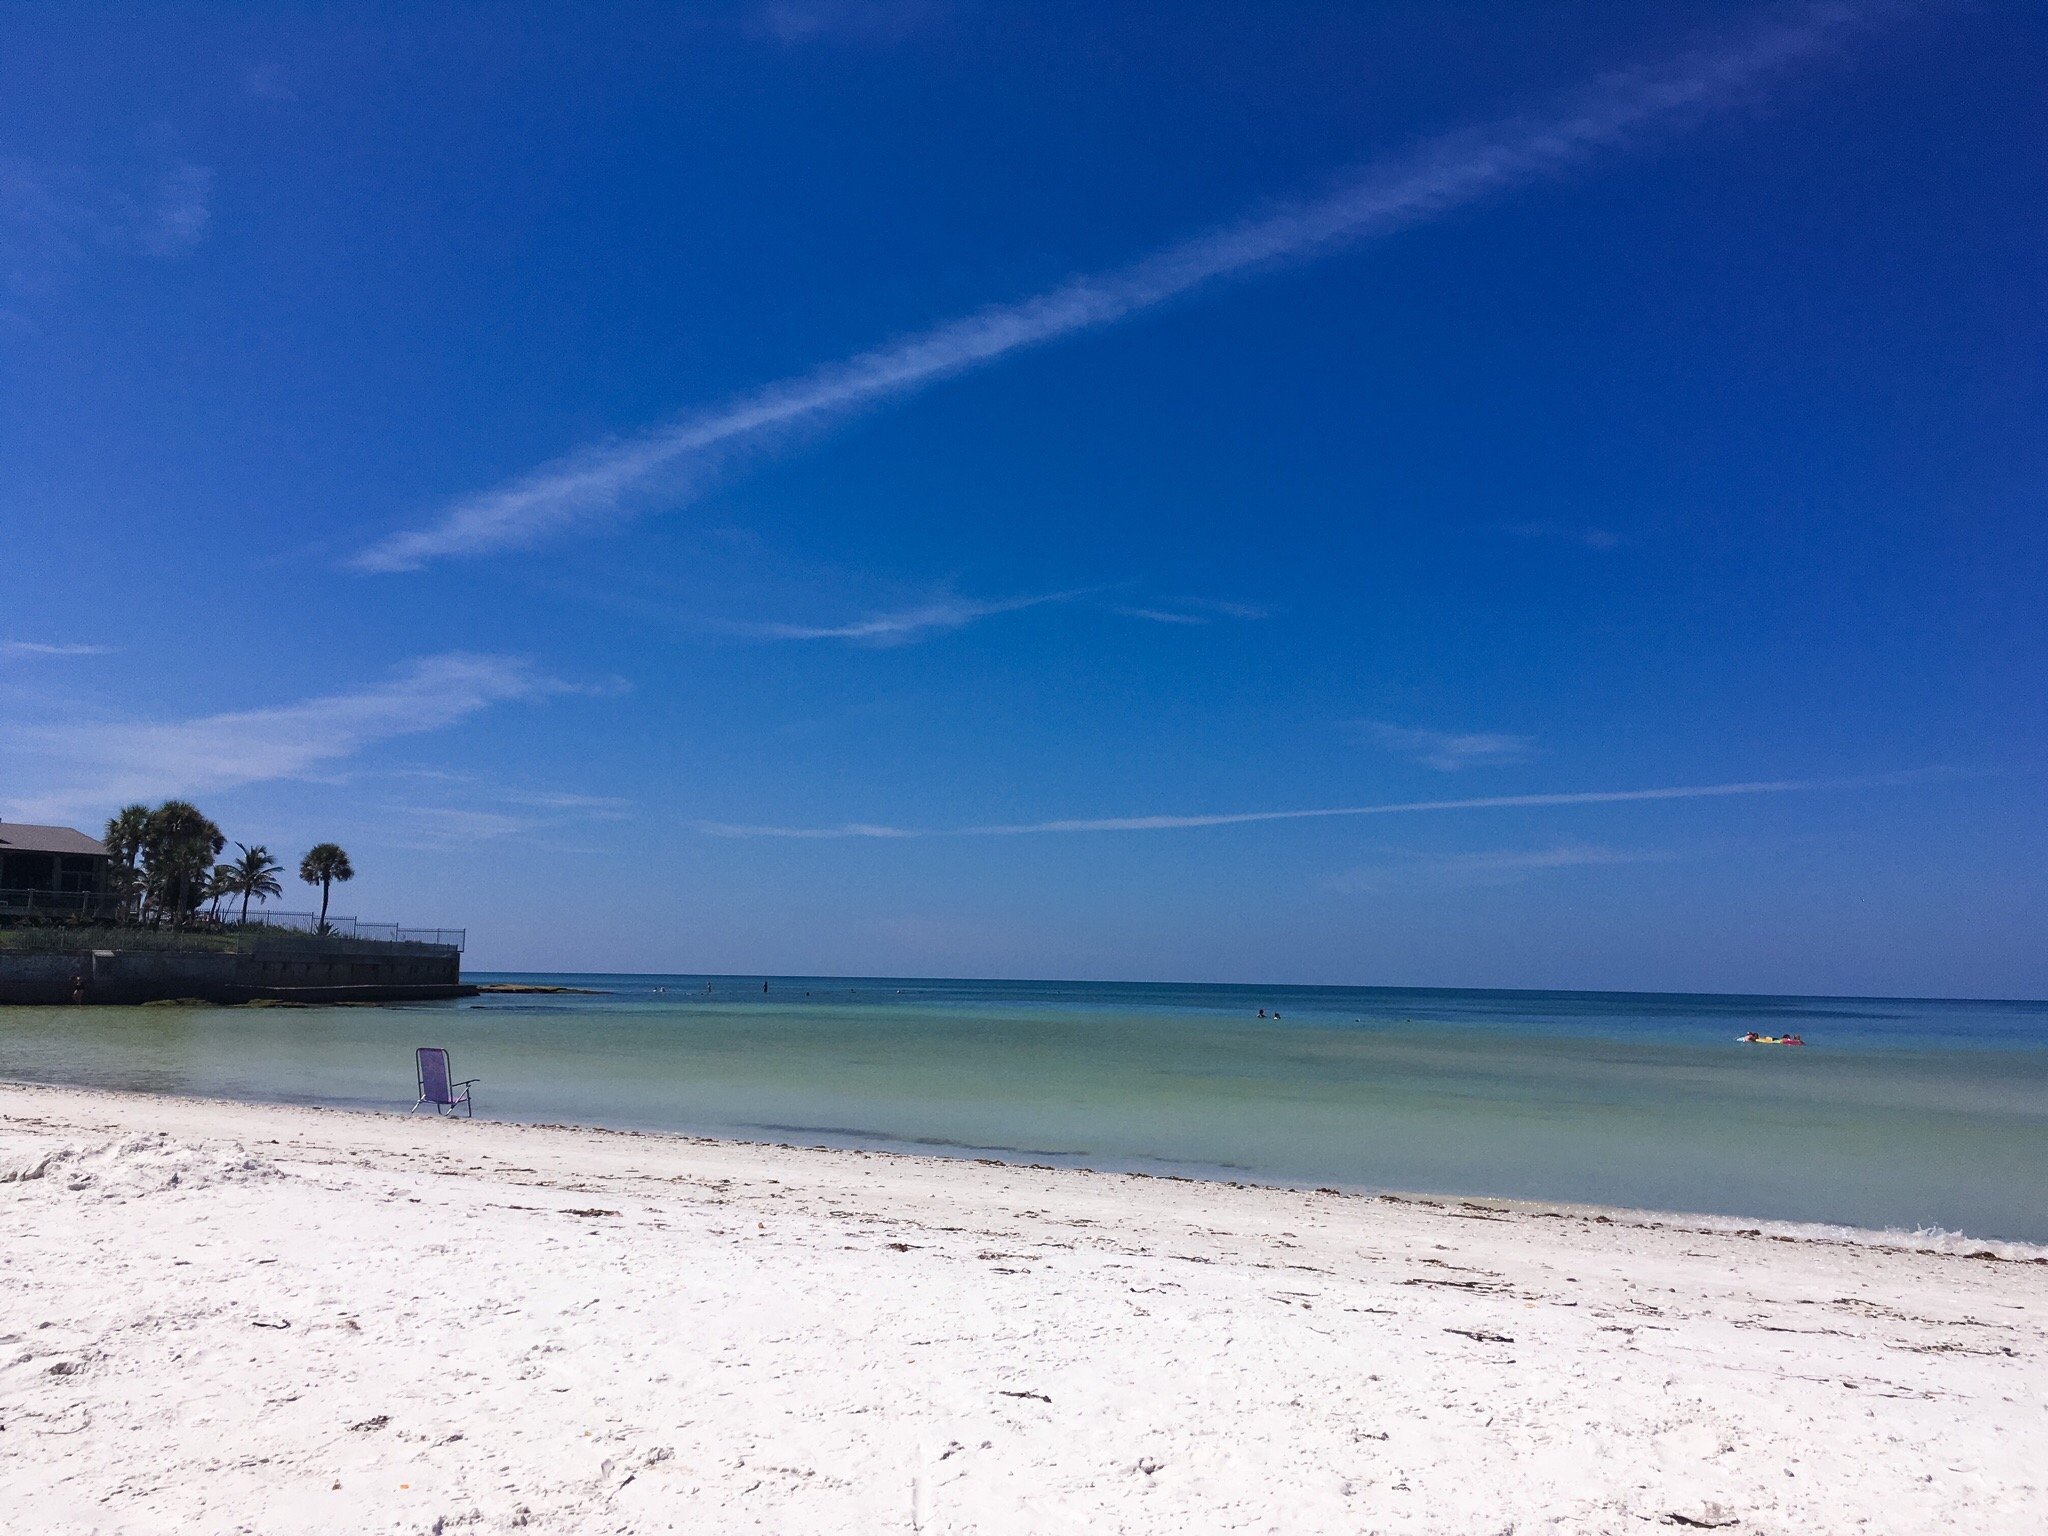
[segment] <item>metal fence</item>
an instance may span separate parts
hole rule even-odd
[[[318,914],[251,909],[246,920],[248,926],[266,926],[285,930],[377,941],[442,945],[462,949],[466,946],[466,929],[418,928],[391,923],[365,922],[351,916],[328,915],[323,928]],[[238,911],[231,908],[223,914],[222,926],[240,925],[243,921]]]
[[[217,919],[203,909],[191,915],[182,926],[203,931],[221,931],[245,926],[376,941],[440,945],[462,950],[466,947],[466,929],[418,928],[391,923],[365,922],[350,916],[328,916],[323,924],[317,913],[272,911],[253,907],[244,919],[235,905],[227,904]],[[0,889],[0,917],[37,919],[48,918],[96,919],[116,924],[132,915],[125,900],[97,893]]]

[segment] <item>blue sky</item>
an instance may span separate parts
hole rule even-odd
[[[190,794],[238,838],[291,853],[333,837],[356,858],[343,911],[470,928],[476,966],[2048,995],[2044,559],[2043,13],[2025,4],[1739,7],[1642,3],[1176,6],[788,0],[676,7],[9,7],[0,35],[0,816],[95,826],[124,799]]]

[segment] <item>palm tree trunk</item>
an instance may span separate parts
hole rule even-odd
[[[251,895],[250,890],[245,887],[241,893],[242,900],[241,905],[240,921],[243,926],[247,924],[247,913]]]
[[[322,899],[319,922],[320,929],[324,932],[326,928],[329,899],[331,888],[331,880],[323,877],[322,886]]]

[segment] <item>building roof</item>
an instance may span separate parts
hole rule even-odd
[[[108,850],[101,842],[71,828],[0,821],[0,852],[28,852],[80,856],[107,856]]]

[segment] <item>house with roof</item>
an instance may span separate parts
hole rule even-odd
[[[22,916],[43,912],[94,910],[106,896],[111,857],[104,844],[82,832],[66,827],[0,821],[0,916]]]

